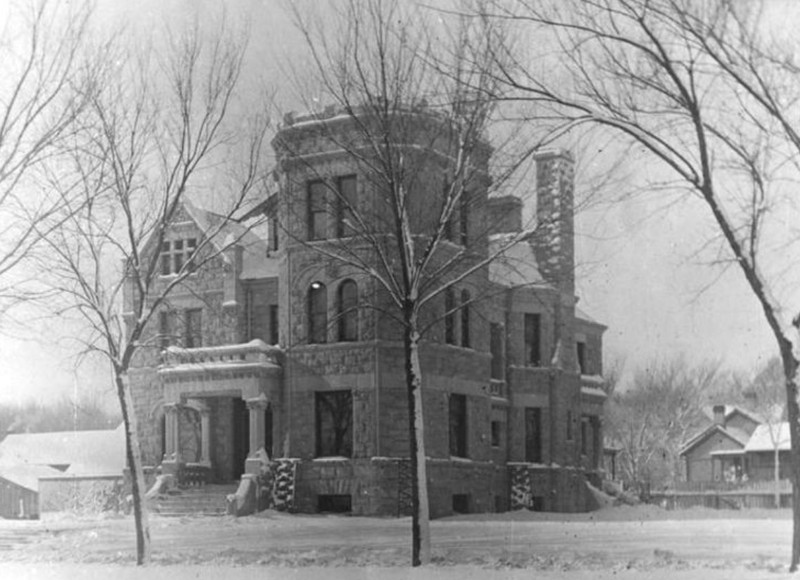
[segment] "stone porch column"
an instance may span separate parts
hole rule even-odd
[[[211,463],[210,458],[210,409],[206,403],[199,400],[196,404],[196,408],[200,414],[201,424],[201,443],[200,464],[210,467]]]
[[[258,474],[259,472],[261,463],[258,454],[259,449],[264,448],[265,434],[265,411],[269,405],[269,401],[265,394],[261,393],[258,397],[246,400],[247,407],[249,411],[249,451],[245,466],[245,472],[249,474]]]
[[[162,462],[162,469],[164,473],[177,473],[178,464],[181,462],[180,441],[180,415],[181,405],[178,403],[165,404],[165,456]]]

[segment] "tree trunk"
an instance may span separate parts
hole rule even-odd
[[[790,432],[790,474],[792,485],[792,500],[793,522],[792,553],[790,567],[790,572],[796,572],[800,561],[800,426],[798,422],[800,415],[800,409],[797,398],[798,392],[796,378],[797,380],[798,363],[793,354],[790,343],[781,343],[781,354],[785,379],[787,402],[787,416]]]
[[[780,498],[781,494],[780,485],[780,452],[779,448],[780,444],[780,438],[779,436],[774,449],[774,503],[776,509],[780,508]],[[778,434],[780,437],[780,430]]]
[[[131,478],[137,554],[136,559],[136,565],[145,565],[150,563],[150,532],[144,496],[146,492],[135,414],[126,372],[118,369],[115,373],[116,388],[126,432],[126,445],[127,461]]]
[[[431,556],[429,512],[424,435],[424,420],[421,383],[421,367],[419,357],[419,334],[416,316],[412,314],[407,316],[404,343],[409,419],[410,458],[412,481],[412,566],[430,564]]]

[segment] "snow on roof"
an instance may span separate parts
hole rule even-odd
[[[785,422],[771,424],[765,424],[759,425],[752,434],[745,447],[746,452],[774,451],[775,447],[773,441],[777,441],[779,450],[791,450],[789,428],[789,424]]]
[[[581,386],[581,395],[594,396],[603,398],[607,398],[607,394],[603,389],[595,387],[591,387]]]
[[[123,424],[115,430],[106,430],[10,434],[0,444],[0,468],[24,466],[46,466],[61,465],[70,467],[80,465],[83,475],[101,475],[122,474],[125,464],[125,434]]]
[[[737,413],[741,414],[756,423],[762,423],[763,419],[753,412],[738,406],[725,404],[724,407],[724,417],[726,421],[732,416]],[[715,405],[706,405],[701,409],[705,416],[711,420],[714,420],[714,412],[713,410]]]
[[[726,428],[718,424],[711,424],[700,432],[688,440],[682,447],[679,454],[684,455],[699,444],[705,440],[714,433],[718,432],[728,437],[741,446],[744,447],[748,440],[748,436],[746,432],[742,430],[733,428]]]
[[[489,264],[489,279],[494,283],[509,287],[529,285],[547,285],[540,272],[533,249],[527,241],[523,240],[516,243],[511,242],[513,234],[497,234],[490,237],[490,254],[500,251],[506,243],[508,247]]]
[[[20,465],[6,465],[0,466],[0,478],[4,479],[19,486],[33,491],[38,492],[39,488],[39,478],[44,477],[62,475],[59,470],[47,466],[37,465],[18,464]]]
[[[186,200],[185,204],[186,210],[202,231],[214,234],[211,241],[219,249],[232,245],[241,246],[243,250],[241,279],[254,279],[278,277],[278,260],[268,256],[268,225],[262,216],[253,216],[244,224],[236,222],[226,217],[201,208]]]

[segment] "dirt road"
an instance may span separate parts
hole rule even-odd
[[[678,572],[705,571],[699,578],[714,578],[717,571],[728,571],[718,578],[758,577],[762,571],[774,579],[788,561],[791,520],[783,512],[767,512],[764,517],[746,517],[736,513],[695,513],[696,519],[637,518],[619,519],[598,514],[574,518],[570,521],[545,521],[537,514],[518,514],[438,520],[432,523],[434,559],[439,571],[453,570],[453,565],[467,564],[474,570],[533,568],[542,573],[591,573],[593,577],[625,578],[628,573],[647,571],[647,579],[669,571],[675,579]],[[323,565],[342,572],[345,568],[360,571],[352,577],[361,577],[361,571],[395,565],[397,574],[409,562],[409,520],[280,514],[274,512],[247,518],[151,518],[154,558],[157,563],[173,566],[262,566],[264,573],[279,565],[286,575],[266,577],[306,578],[293,575],[301,567],[314,578],[310,566]],[[131,564],[134,547],[133,525],[130,518],[98,520],[63,520],[36,522],[0,522],[0,535],[13,550],[0,553],[0,559],[36,566],[45,573],[51,563],[73,562],[91,569],[99,564]],[[450,576],[446,578],[469,578],[465,574]],[[324,574],[325,580],[337,577]]]

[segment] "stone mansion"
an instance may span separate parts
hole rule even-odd
[[[190,275],[151,324],[154,348],[141,352],[130,378],[145,465],[215,483],[237,482],[260,473],[265,454],[291,478],[280,500],[299,512],[338,511],[362,515],[402,515],[410,512],[409,438],[403,344],[396,327],[376,304],[385,299],[377,285],[362,273],[327,259],[319,250],[347,235],[339,214],[320,210],[327,188],[333,186],[356,205],[369,203],[374,185],[348,153],[323,137],[330,131],[345,131],[352,119],[332,114],[287,118],[275,137],[276,191],[261,206],[270,226],[248,229],[241,223],[219,224],[220,217],[186,203],[158,249],[164,282],[184,264],[210,229],[223,229],[228,237],[221,254]],[[602,334],[606,328],[576,308],[573,215],[573,160],[565,151],[543,151],[536,157],[535,210],[543,231],[510,248],[507,256],[473,273],[462,288],[446,291],[431,308],[445,314],[422,339],[421,358],[429,498],[432,517],[468,512],[494,512],[522,507],[550,511],[584,511],[592,507],[585,481],[599,477],[603,448]],[[484,254],[522,228],[524,203],[514,196],[491,197],[485,184],[472,194],[477,202],[461,210],[448,244],[473,247]]]

